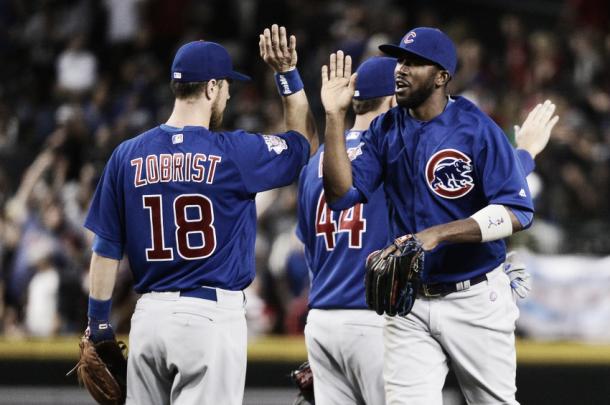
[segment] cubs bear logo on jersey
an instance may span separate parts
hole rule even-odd
[[[473,178],[469,175],[472,171],[472,163],[470,158],[460,151],[453,149],[443,149],[432,156],[427,162],[425,173],[427,183],[430,189],[436,194],[442,197],[450,199],[460,198],[470,192],[474,187],[474,183]]]

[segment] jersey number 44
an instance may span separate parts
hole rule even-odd
[[[324,237],[325,246],[327,251],[334,250],[336,243],[336,238],[338,233],[346,232],[349,236],[349,240],[348,244],[349,248],[362,248],[362,237],[366,229],[366,220],[363,213],[364,207],[359,203],[348,209],[341,211],[336,220],[337,212],[332,211],[328,206],[323,191],[318,198],[316,213],[316,235]]]

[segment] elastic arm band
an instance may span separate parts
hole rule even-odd
[[[478,224],[481,232],[482,242],[494,241],[495,240],[502,239],[509,236],[513,233],[512,222],[508,210],[503,205],[491,204],[475,213],[471,216]]]
[[[282,96],[287,96],[295,93],[303,89],[304,87],[303,83],[300,77],[298,70],[295,68],[286,72],[279,73],[275,73],[274,77],[278,91]]]

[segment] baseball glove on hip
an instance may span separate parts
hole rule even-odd
[[[406,236],[396,239],[393,244],[383,250],[372,252],[367,259],[365,283],[367,304],[369,308],[375,310],[380,316],[384,313],[390,316],[406,316],[412,309],[420,283],[420,274],[423,269],[424,261],[424,252],[420,241],[413,235]]]
[[[313,373],[309,364],[309,362],[305,362],[299,366],[299,368],[291,372],[290,376],[299,389],[299,393],[292,405],[315,405],[313,385],[314,384],[313,377]]]
[[[127,360],[125,355],[126,345],[122,342],[118,342],[115,340],[108,340],[97,343],[93,343],[87,337],[83,336],[79,344],[80,350],[80,358],[75,368],[68,373],[69,375],[76,371],[78,378],[80,384],[84,386],[98,403],[104,405],[120,405],[125,403],[126,397],[126,386]]]

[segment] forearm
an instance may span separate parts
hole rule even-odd
[[[119,262],[118,260],[107,258],[99,255],[94,252],[91,259],[90,268],[90,297],[102,301],[108,300],[112,297],[112,293],[115,285]]]
[[[348,192],[353,185],[352,176],[351,163],[348,157],[346,150],[344,134],[345,126],[345,112],[327,112],[326,117],[325,144],[325,148],[323,160],[323,177],[324,189],[327,201],[331,203],[335,201]]]
[[[425,250],[431,250],[441,243],[479,243],[483,241],[483,236],[481,227],[477,221],[471,217],[430,227],[420,232],[415,235],[422,243]],[[512,229],[512,233],[520,231],[523,227],[518,219],[510,209],[505,207],[509,216]]]
[[[293,130],[298,132],[305,136],[310,145],[310,155],[314,155],[318,147],[318,140],[317,131],[314,118],[311,112],[306,94],[303,89],[293,94],[282,97],[284,113],[284,121],[286,130]]]

